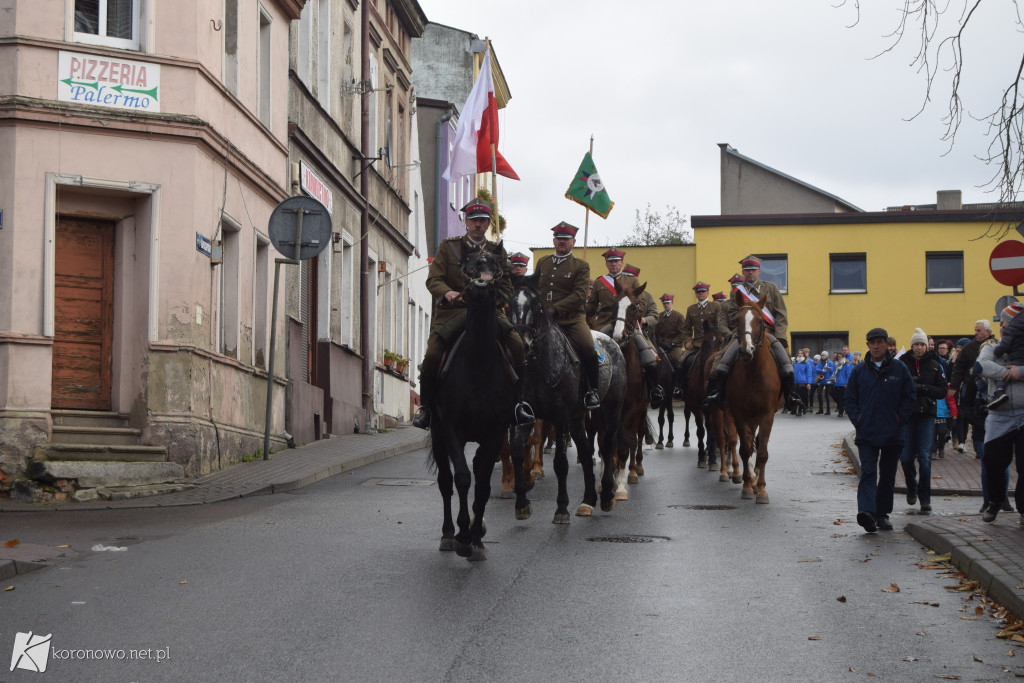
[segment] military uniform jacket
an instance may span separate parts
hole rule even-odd
[[[701,347],[703,340],[703,324],[706,320],[712,327],[718,326],[721,312],[721,305],[717,302],[707,299],[703,308],[699,302],[689,306],[683,322],[682,333],[684,344],[687,349]]]
[[[718,323],[719,327],[726,334],[730,333],[735,331],[738,325],[737,318],[738,308],[731,294],[731,297],[720,303],[720,310]]]
[[[685,345],[685,338],[683,333],[684,321],[684,316],[678,311],[673,309],[673,311],[663,312],[658,316],[658,321],[655,329],[660,344],[667,347],[672,344],[677,347],[681,347]]]
[[[545,256],[538,261],[535,270],[538,291],[545,307],[554,310],[554,318],[556,323],[566,324],[580,322],[585,322],[585,306],[587,300],[590,276],[589,263],[570,254],[557,265],[552,255]]]
[[[773,334],[777,339],[784,340],[788,329],[787,312],[785,303],[779,289],[774,283],[759,280],[752,285],[744,285],[748,292],[757,299],[766,294],[768,295],[765,305],[770,311],[776,322]]]
[[[644,319],[647,325],[646,329],[648,336],[655,330],[658,320],[658,309],[654,299],[650,292],[645,290],[643,297],[645,304],[645,312]]]
[[[614,323],[617,316],[617,304],[616,295],[606,286],[602,280],[605,276],[595,279],[586,308],[587,321],[592,329],[599,330],[606,326]],[[620,288],[637,288],[640,284],[636,277],[621,272],[617,279]],[[639,301],[640,307],[640,317],[644,316],[646,312],[646,305],[642,296]]]
[[[460,299],[453,304],[446,302],[444,296],[447,291],[463,292],[468,285],[468,280],[462,270],[462,258],[471,251],[482,248],[496,253],[504,264],[509,260],[502,243],[495,244],[485,241],[482,247],[475,246],[466,235],[446,239],[442,242],[432,263],[429,268],[426,284],[432,295],[435,304],[431,327],[445,323],[466,307]],[[512,287],[508,272],[504,270],[497,286],[499,295],[506,302],[511,299]]]

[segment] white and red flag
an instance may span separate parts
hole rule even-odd
[[[441,177],[448,181],[470,174],[493,171],[500,175],[519,181],[519,177],[497,149],[499,136],[498,123],[498,109],[495,97],[491,69],[491,56],[489,46],[484,55],[480,72],[460,116],[456,129],[453,152],[448,166]],[[492,143],[494,147],[493,166],[492,161]]]

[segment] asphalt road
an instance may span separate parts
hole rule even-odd
[[[826,416],[778,417],[769,449],[768,506],[740,499],[740,487],[696,467],[696,448],[646,452],[646,475],[612,511],[553,526],[555,482],[551,467],[530,495],[535,514],[527,521],[515,521],[512,501],[493,498],[488,507],[488,561],[477,564],[438,550],[442,502],[420,451],[356,470],[296,492],[192,508],[69,513],[14,513],[0,517],[0,539],[70,548],[48,568],[6,581],[15,589],[0,593],[0,681],[315,681],[729,681],[856,681],[873,674],[879,679],[926,682],[958,675],[963,680],[1007,680],[1024,673],[1024,652],[995,637],[999,624],[949,589],[954,577],[917,566],[926,550],[900,530],[911,509],[897,501],[894,532],[865,535],[855,523],[855,479],[839,446],[849,422]],[[17,631],[51,635],[54,653],[44,674],[7,669]],[[146,651],[165,660],[67,659],[105,649]],[[936,514],[976,515],[976,499],[933,500]],[[582,477],[570,451],[570,510],[582,496]],[[93,551],[96,544],[127,548],[122,551]]]

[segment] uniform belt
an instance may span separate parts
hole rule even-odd
[[[549,291],[546,295],[546,300],[550,302],[556,302],[566,298],[570,294],[561,293],[557,293]]]

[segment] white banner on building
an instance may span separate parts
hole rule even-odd
[[[300,171],[301,187],[312,197],[322,203],[331,215],[333,215],[333,195],[329,187],[323,181],[305,162],[300,160]]]
[[[150,63],[118,59],[95,55],[59,51],[58,60],[58,100],[126,110],[154,112],[160,112],[160,65]]]

